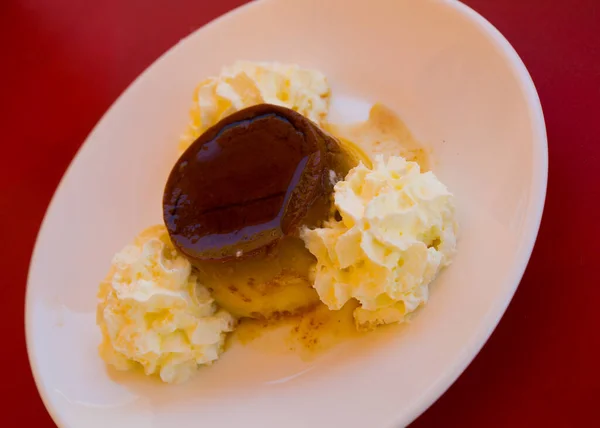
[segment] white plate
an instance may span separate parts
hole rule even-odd
[[[533,83],[513,48],[487,21],[462,4],[453,1],[415,0],[267,0],[247,5],[215,21],[176,45],[140,76],[107,112],[81,149],[61,183],[44,220],[31,264],[26,307],[27,345],[35,379],[48,410],[59,425],[73,427],[259,426],[264,427],[387,427],[407,424],[439,397],[467,366],[493,331],[517,287],[533,247],[543,208],[547,175],[547,145],[542,113]],[[419,138],[433,147],[436,163],[434,170],[457,196],[461,234],[458,257],[433,285],[430,301],[411,323],[392,334],[374,334],[367,340],[346,343],[307,363],[292,355],[279,355],[254,347],[234,347],[214,366],[201,370],[188,385],[166,386],[135,375],[111,377],[95,351],[101,335],[95,325],[95,293],[114,253],[145,227],[161,220],[161,194],[167,173],[175,160],[178,137],[187,123],[192,90],[199,81],[237,59],[288,61],[323,70],[332,84],[336,117],[346,119],[364,116],[369,104],[378,100],[395,109]]]

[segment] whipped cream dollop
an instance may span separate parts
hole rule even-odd
[[[303,230],[302,236],[308,249],[318,259],[314,271],[314,286],[323,302],[332,310],[339,310],[349,299],[357,299],[360,305],[353,314],[358,329],[370,329],[380,324],[401,322],[428,299],[428,286],[442,268],[450,264],[456,249],[457,229],[453,196],[432,172],[422,173],[418,164],[397,156],[391,156],[386,159],[377,155],[372,169],[360,164],[349,172],[346,178],[336,184],[334,194],[335,205],[342,220],[331,219],[323,228]]]
[[[97,323],[101,329],[103,339],[99,348],[100,356],[109,364],[120,370],[128,370],[141,366],[147,375],[158,374],[164,382],[177,383],[186,381],[196,370],[198,366],[210,364],[222,354],[226,333],[232,331],[236,320],[227,312],[217,308],[207,289],[201,285],[191,271],[191,264],[175,250],[170,241],[165,227],[161,225],[149,228],[140,234],[132,245],[128,245],[114,256],[109,274],[101,284],[98,292]]]
[[[260,62],[238,61],[230,66],[224,67],[218,76],[209,78],[201,82],[194,92],[192,108],[190,112],[191,121],[180,142],[180,149],[184,150],[200,135],[207,129],[225,117],[244,108],[263,103],[273,104],[293,109],[319,125],[325,120],[329,110],[330,88],[325,76],[319,71],[303,68],[293,64],[284,64],[273,62]]]

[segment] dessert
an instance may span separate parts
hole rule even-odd
[[[99,349],[102,359],[121,371],[141,367],[147,375],[158,375],[165,383],[185,382],[200,366],[209,365],[220,357],[227,335],[237,327],[249,338],[256,338],[254,327],[266,328],[276,321],[296,322],[291,331],[292,343],[312,350],[323,349],[382,325],[406,321],[417,308],[427,302],[429,285],[452,260],[456,250],[457,228],[453,196],[431,171],[427,152],[414,138],[402,121],[384,106],[375,103],[366,121],[343,126],[327,122],[330,88],[321,72],[277,63],[238,62],[199,84],[194,94],[190,123],[180,142],[181,156],[173,167],[163,191],[163,224],[147,229],[115,256],[107,277],[99,286],[97,320],[103,339]]]
[[[319,300],[308,279],[308,266],[315,262],[298,237],[301,226],[317,227],[331,215],[334,178],[344,176],[354,163],[350,156],[344,154],[337,141],[325,134],[309,120],[290,109],[262,103],[234,113],[210,128],[187,149],[174,166],[165,187],[163,206],[164,220],[174,245],[194,264],[201,282],[211,289],[218,303],[236,315],[257,318],[268,318],[274,315],[291,314],[314,305]]]
[[[300,225],[317,226],[330,212],[330,197],[333,187],[332,177],[344,177],[350,167],[337,141],[325,134],[309,120],[290,109],[261,103],[234,113],[207,130],[187,149],[173,167],[165,188],[163,204],[164,220],[174,245],[195,264],[225,262],[254,256],[273,248],[284,236],[297,236]]]
[[[355,309],[354,316],[357,327],[361,329],[371,329],[377,325],[403,321],[408,314],[427,301],[429,284],[441,269],[449,264],[455,252],[457,228],[453,196],[432,172],[421,173],[419,165],[397,156],[391,156],[386,160],[378,154],[373,169],[369,169],[362,164],[351,170],[346,179],[336,184],[334,199],[342,220],[331,219],[323,228],[304,229],[302,236],[308,248],[318,260],[314,270],[314,286],[323,302],[332,310],[340,310],[351,298],[359,301],[360,307]]]

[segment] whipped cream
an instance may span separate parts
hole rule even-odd
[[[209,365],[222,354],[226,333],[232,331],[236,320],[228,313],[217,308],[207,289],[201,285],[191,271],[191,264],[176,251],[170,242],[165,227],[161,225],[149,228],[137,237],[133,244],[127,246],[114,256],[109,274],[101,284],[98,292],[97,323],[101,328],[103,340],[99,348],[100,356],[109,364],[120,370],[128,370],[141,366],[147,375],[158,374],[164,382],[177,383],[186,381],[196,370],[199,365]]]
[[[373,170],[360,164],[349,172],[346,179],[337,183],[334,192],[335,204],[341,216],[341,221],[332,219],[322,228],[312,230],[306,229],[301,233],[307,247],[318,260],[314,270],[314,286],[323,302],[331,309],[338,310],[350,299],[357,299],[361,306],[353,313],[358,329],[371,329],[377,325],[404,321],[408,315],[427,301],[429,284],[442,268],[450,264],[456,249],[457,228],[453,196],[432,172],[421,173],[419,165],[396,156],[386,158],[376,155]]]
[[[201,82],[195,90],[192,108],[190,112],[191,120],[180,142],[180,149],[184,150],[200,135],[207,129],[225,117],[244,108],[263,103],[278,105],[295,110],[319,125],[325,120],[329,109],[330,89],[325,76],[318,71],[307,69],[291,64],[260,62],[237,61],[233,65],[223,68],[219,76],[209,78]]]

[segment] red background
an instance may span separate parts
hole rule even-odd
[[[511,41],[530,71],[540,94],[547,125],[550,156],[550,172],[546,207],[537,244],[520,287],[499,326],[476,359],[447,393],[413,424],[417,427],[440,426],[600,426],[600,417],[595,408],[600,397],[600,345],[599,320],[600,285],[594,266],[598,266],[600,178],[593,168],[600,159],[600,0],[468,0],[464,1],[489,19]],[[34,241],[45,210],[64,170],[95,123],[127,85],[172,44],[212,19],[245,1],[241,0],[0,0],[1,91],[0,96],[0,129],[3,135],[0,162],[2,261],[4,300],[2,304],[2,349],[0,353],[4,394],[11,398],[0,400],[2,426],[29,424],[38,427],[53,426],[35,388],[27,360],[24,335],[23,312],[27,268]]]

